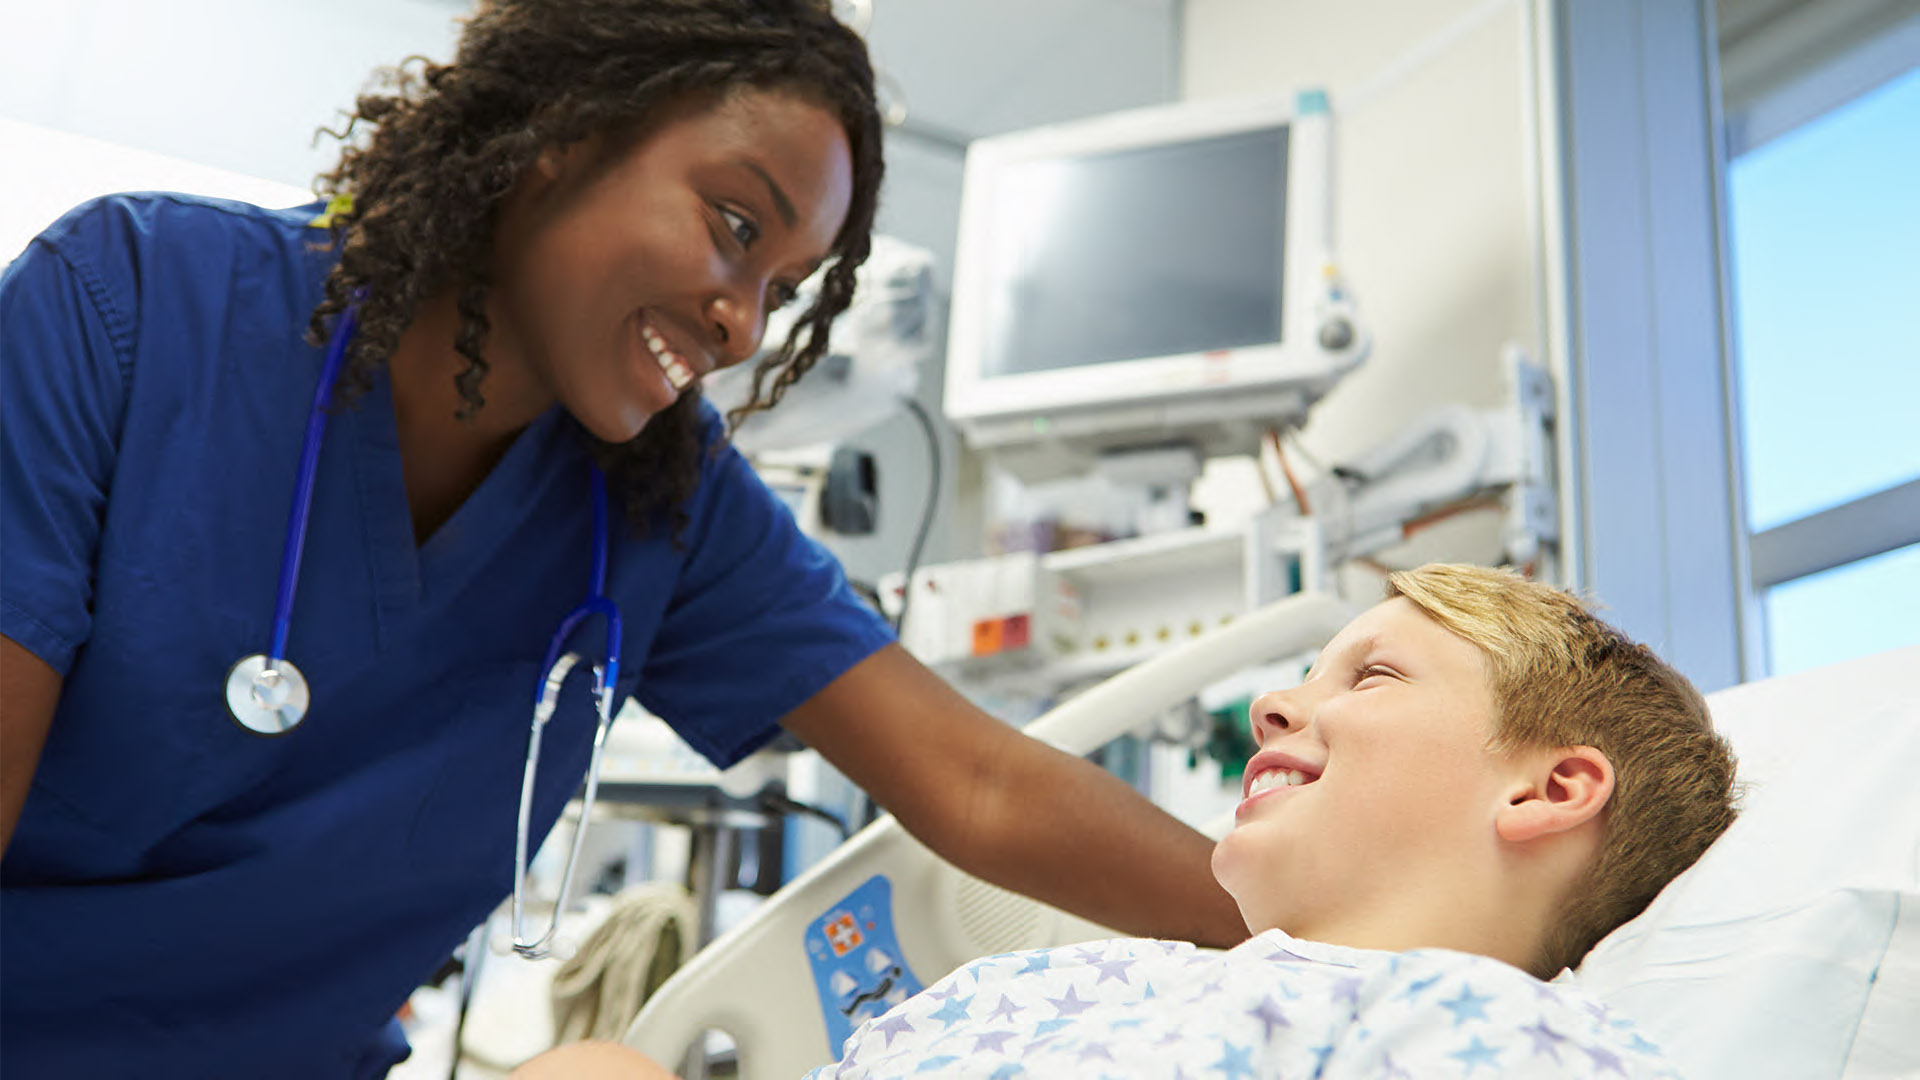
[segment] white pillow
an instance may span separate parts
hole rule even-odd
[[[1734,745],[1745,790],[1741,817],[1695,866],[1671,883],[1641,916],[1607,936],[1585,959],[1574,979],[1647,1029],[1687,1075],[1698,1078],[1920,1077],[1920,760],[1920,648],[1908,648],[1710,695],[1716,725]]]

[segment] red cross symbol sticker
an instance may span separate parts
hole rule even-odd
[[[836,956],[844,956],[863,942],[863,936],[859,931],[851,914],[843,912],[825,926],[824,932],[832,947]]]

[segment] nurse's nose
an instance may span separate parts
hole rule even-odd
[[[740,363],[752,357],[759,349],[765,329],[765,305],[758,290],[730,289],[716,294],[707,304],[706,315],[717,345],[715,358],[719,366],[725,367]]]

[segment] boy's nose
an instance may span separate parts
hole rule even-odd
[[[1256,742],[1264,744],[1267,737],[1296,733],[1309,725],[1310,711],[1297,691],[1273,691],[1262,695],[1254,700],[1250,708],[1250,722]]]

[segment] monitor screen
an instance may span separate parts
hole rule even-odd
[[[1024,374],[1148,357],[1182,355],[1282,341],[1288,128],[1280,125],[1183,142],[1072,156],[1039,157],[1012,163],[996,179],[996,219],[983,254],[995,270],[987,296],[981,375],[988,377]]]

